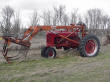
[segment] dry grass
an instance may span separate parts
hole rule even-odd
[[[53,59],[48,59],[40,58],[39,60],[35,60],[22,62],[14,62],[11,64],[0,64],[0,82],[33,82],[109,82],[110,78],[109,79],[110,73],[110,63],[109,65],[110,59],[110,55],[107,51],[106,54],[99,54],[99,56],[92,58],[83,58],[79,56],[63,56],[59,58]]]
[[[27,59],[26,61],[20,62],[17,61],[16,63],[14,60],[12,64],[8,64],[4,63],[0,64],[0,82],[109,82],[110,80],[109,75],[110,77],[110,63],[109,65],[110,59],[110,55],[109,53],[110,49],[110,45],[109,45],[102,47],[101,46],[101,51],[99,55],[96,57],[90,58],[86,58],[80,57],[78,51],[74,50],[65,51],[61,50],[57,50],[57,54],[58,54],[56,59],[46,59],[41,57],[40,54],[40,49],[39,49],[41,45],[45,45],[44,43],[44,39],[43,41],[39,39],[39,41],[42,43],[37,42],[37,45],[33,40],[33,43],[35,43],[31,48],[31,49],[28,54]],[[13,51],[14,52],[9,52],[9,54],[13,54],[15,52]],[[35,50],[33,49],[32,48],[34,48],[37,47]],[[38,45],[39,43],[39,46],[37,46]]]

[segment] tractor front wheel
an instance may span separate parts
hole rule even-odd
[[[44,57],[46,57],[45,53],[48,47],[43,47],[45,48],[42,48],[41,52],[41,56]]]
[[[54,48],[50,47],[44,47],[41,51],[41,56],[47,58],[55,58],[56,56],[56,50]]]
[[[56,50],[54,48],[50,47],[48,48],[47,49],[45,53],[46,57],[49,58],[55,58],[56,56]]]
[[[100,48],[100,41],[99,40],[95,35],[89,34],[90,35],[86,35],[81,42],[79,48],[80,55],[84,57],[92,57],[97,56]]]

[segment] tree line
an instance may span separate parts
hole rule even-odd
[[[107,14],[101,9],[95,8],[96,9],[91,9],[87,10],[85,14],[82,15],[82,14],[78,12],[80,10],[76,9],[72,9],[74,10],[70,12],[72,13],[67,13],[66,11],[66,7],[61,5],[62,6],[57,7],[53,7],[53,9],[51,10],[46,10],[40,14],[36,11],[38,10],[34,10],[32,15],[30,19],[30,24],[29,26],[46,25],[54,25],[52,26],[61,25],[65,25],[76,24],[80,21],[84,22],[86,25],[90,33],[91,32],[92,32],[98,35],[102,35],[107,34],[105,35],[109,34],[110,24],[110,16]],[[20,33],[21,30],[26,28],[22,28],[23,24],[22,26],[21,19],[19,13],[16,13],[14,9],[9,6],[7,6],[3,8],[1,13],[1,17],[2,19],[0,21],[0,29],[3,34],[13,33],[15,34]]]

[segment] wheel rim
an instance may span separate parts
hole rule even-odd
[[[48,54],[49,59],[50,58],[53,58],[54,56],[54,51],[51,50]]]
[[[86,54],[89,56],[91,56],[95,55],[98,49],[98,44],[96,40],[92,39],[90,41],[89,39],[86,43],[86,47],[85,45]]]

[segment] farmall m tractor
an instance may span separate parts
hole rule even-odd
[[[46,38],[46,47],[44,47],[41,51],[41,56],[47,58],[55,58],[56,56],[56,52],[55,48],[57,49],[61,49],[63,48],[65,50],[71,49],[70,48],[79,50],[81,56],[84,57],[93,57],[97,55],[98,55],[99,50],[100,48],[100,44],[99,40],[96,36],[92,34],[88,34],[86,30],[86,25],[84,23],[80,23],[76,24],[72,24],[68,26],[32,26],[25,32],[23,37],[21,38],[16,38],[12,35],[9,34],[5,36],[3,36],[1,37],[5,40],[3,48],[3,55],[7,62],[9,63],[9,59],[13,57],[8,57],[7,54],[8,50],[8,46],[9,46],[11,42],[17,44],[24,46],[28,48],[31,46],[30,40],[39,32],[42,31],[47,31]]]

